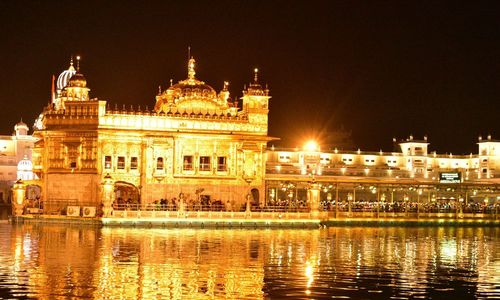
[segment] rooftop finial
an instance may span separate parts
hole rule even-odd
[[[195,79],[195,73],[196,75],[195,68],[195,59],[191,57],[189,60],[188,65],[188,79],[193,80]]]
[[[257,83],[258,81],[258,68],[255,68],[254,71],[254,82]]]
[[[73,57],[71,54],[70,61],[70,65],[72,68],[73,64]]]
[[[80,61],[81,57],[80,56],[76,56],[77,62],[77,72],[81,71],[80,70]]]

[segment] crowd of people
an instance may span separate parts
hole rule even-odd
[[[381,202],[360,200],[355,202],[339,201],[338,207],[336,207],[335,201],[322,201],[321,206],[323,210],[334,211],[349,211],[349,204],[351,212],[371,212],[375,211],[384,212],[421,212],[423,213],[456,212],[461,210],[464,213],[495,213],[495,209],[500,210],[500,205],[491,203],[470,202],[466,204],[464,203],[458,203],[455,201],[430,202],[420,203],[407,201]]]
[[[437,213],[456,212],[460,210],[464,213],[495,213],[496,210],[500,211],[500,206],[497,207],[493,204],[475,202],[463,203],[458,203],[454,201],[444,202],[432,202],[418,203],[411,201],[378,202],[361,200],[349,202],[340,200],[337,207],[334,199],[330,201],[325,200],[320,202],[320,210],[326,211],[357,212],[404,212]],[[236,203],[228,200],[224,201],[220,199],[212,199],[209,197],[200,197],[197,199],[182,199],[174,197],[172,198],[162,198],[148,204],[140,204],[137,200],[117,198],[112,207],[116,210],[150,210],[173,211],[179,210],[182,204],[184,210],[189,211],[245,211],[247,203]],[[263,206],[259,206],[251,203],[251,211],[308,211],[310,206],[305,199],[299,200],[278,199]]]
[[[230,200],[224,202],[219,199],[212,199],[208,197],[200,197],[197,199],[182,199],[182,194],[179,198],[175,197],[169,199],[165,198],[158,199],[149,204],[141,205],[138,202],[131,199],[130,198],[126,200],[119,198],[114,202],[113,207],[115,210],[132,209],[130,210],[139,209],[153,210],[174,211],[178,211],[182,205],[184,210],[193,211],[232,211],[235,206]]]

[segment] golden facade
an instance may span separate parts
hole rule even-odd
[[[78,205],[96,205],[101,203],[103,179],[110,176],[115,188],[115,197],[143,204],[151,203],[163,198],[171,199],[183,194],[186,200],[198,198],[202,195],[238,206],[244,202],[245,195],[251,192],[256,205],[264,190],[265,160],[266,143],[271,139],[268,135],[268,114],[269,92],[259,84],[256,69],[254,81],[245,89],[242,97],[243,107],[239,109],[236,102],[231,100],[227,81],[219,93],[195,77],[195,61],[192,57],[188,63],[188,78],[158,93],[153,110],[110,108],[106,101],[90,98],[86,80],[78,68],[72,66],[57,79],[57,91],[53,91],[52,103],[43,110],[35,124],[34,136],[39,139],[33,150],[34,171],[40,178],[45,204],[72,203]]]

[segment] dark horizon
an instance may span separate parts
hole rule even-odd
[[[240,97],[244,85],[252,80],[254,67],[259,68],[261,82],[269,84],[270,95],[269,135],[282,138],[281,145],[295,147],[311,137],[320,139],[328,132],[342,128],[352,132],[355,148],[368,151],[392,151],[392,138],[404,139],[411,134],[419,140],[427,134],[431,152],[460,154],[477,153],[477,137],[481,135],[499,139],[498,112],[500,68],[500,5],[496,2],[482,1],[473,3],[439,2],[402,3],[397,1],[377,2],[343,2],[315,1],[309,2],[265,1],[242,2],[224,1],[214,3],[206,1],[183,3],[150,2],[144,3],[91,1],[72,3],[15,1],[0,3],[0,27],[4,37],[0,53],[1,78],[0,93],[3,108],[0,112],[0,134],[11,134],[14,125],[22,118],[31,128],[35,119],[50,100],[51,77],[68,68],[70,55],[82,55],[81,70],[86,77],[93,97],[105,100],[112,104],[154,107],[158,85],[167,88],[171,78],[175,82],[186,78],[187,47],[197,61],[197,77],[220,92],[224,81],[230,81],[231,97]]]

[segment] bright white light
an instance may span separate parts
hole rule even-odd
[[[319,147],[316,141],[312,140],[310,140],[304,145],[304,149],[308,151],[315,152],[313,151],[318,151]]]

